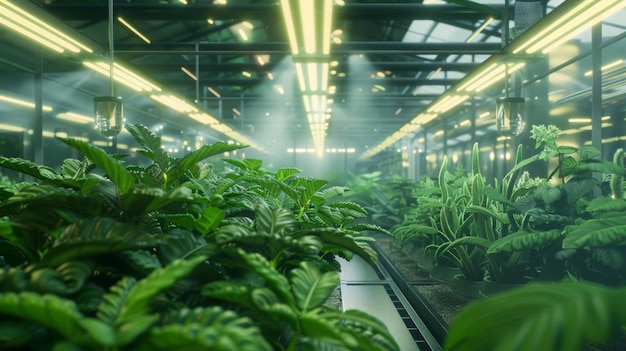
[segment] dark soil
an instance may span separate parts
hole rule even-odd
[[[447,285],[435,280],[431,278],[429,272],[419,266],[415,258],[408,255],[400,249],[391,245],[390,239],[385,237],[376,238],[376,244],[390,260],[402,275],[407,283],[413,286],[448,325],[468,302],[454,294]]]

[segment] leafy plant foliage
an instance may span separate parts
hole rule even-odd
[[[356,223],[368,213],[360,206],[344,199],[345,188],[328,186],[327,181],[299,176],[300,170],[287,168],[272,172],[263,169],[261,159],[227,159],[228,170],[218,173],[207,159],[245,146],[220,142],[203,146],[178,159],[164,152],[159,138],[143,125],[125,126],[143,149],[138,152],[149,160],[148,166],[128,165],[122,155],[114,155],[82,141],[69,138],[60,140],[84,155],[84,159],[66,159],[58,170],[20,159],[0,157],[0,166],[33,176],[35,183],[1,185],[0,197],[0,350],[149,350],[194,349],[227,350],[305,350],[331,348],[346,350],[397,350],[397,345],[383,325],[372,317],[354,310],[343,312],[324,303],[339,284],[336,257],[350,258],[356,253],[374,264],[376,255],[363,231],[386,231],[374,225]]]

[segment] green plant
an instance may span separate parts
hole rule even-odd
[[[285,168],[275,173],[261,170],[261,160],[227,160],[239,170],[218,174],[204,159],[244,146],[219,143],[205,146],[178,159],[164,152],[159,138],[142,125],[128,125],[127,129],[144,149],[139,152],[152,162],[147,166],[126,165],[123,155],[111,155],[96,147],[74,139],[60,139],[86,156],[83,160],[66,159],[59,171],[21,159],[0,158],[0,166],[30,175],[39,182],[6,186],[0,193],[0,313],[0,348],[5,349],[139,350],[199,348],[221,350],[289,350],[336,346],[342,349],[393,350],[397,347],[380,322],[358,311],[341,313],[321,305],[331,287],[337,287],[335,254],[348,258],[356,252],[372,263],[376,258],[361,230],[376,230],[377,226],[353,224],[354,219],[367,215],[357,204],[328,201],[342,193],[340,188],[322,189],[325,181],[293,177],[299,171]],[[217,287],[235,283],[258,290],[253,307],[243,300],[230,301],[216,298],[224,295]],[[268,326],[266,322],[284,316],[283,302],[287,302],[297,322]],[[324,320],[324,328],[311,330],[309,317]],[[272,304],[268,291],[282,299]],[[341,331],[344,343],[338,343],[337,330]],[[315,298],[303,305],[303,297]],[[288,282],[278,289],[276,282]]]
[[[590,342],[598,344],[605,342],[617,334],[622,325],[626,324],[626,310],[621,302],[626,292],[625,288],[615,289],[589,283],[578,283],[569,282],[556,284],[546,283],[538,283],[503,293],[468,305],[451,324],[444,347],[446,351],[501,350],[516,350],[520,351],[543,350],[566,351],[582,350],[586,343]]]

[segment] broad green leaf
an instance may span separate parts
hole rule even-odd
[[[138,275],[146,275],[153,271],[153,270],[162,268],[162,264],[156,255],[150,251],[146,250],[126,250],[128,251],[123,251],[118,254],[122,261],[124,266],[128,268],[128,272],[137,272]]]
[[[199,256],[188,260],[178,260],[174,261],[163,268],[155,270],[145,278],[132,285],[125,299],[119,314],[116,319],[116,323],[130,321],[146,313],[152,299],[157,295],[171,287],[180,279],[190,274],[193,269],[207,258]]]
[[[559,177],[562,178],[566,177],[575,173],[578,171],[578,163],[574,158],[570,156],[565,156],[567,157],[564,157],[561,163],[559,171]]]
[[[306,178],[302,177],[294,180],[292,184],[297,187],[301,187],[297,200],[300,207],[305,207],[309,202],[316,192],[320,190],[324,186],[329,182],[325,180],[313,178]]]
[[[52,293],[58,295],[67,295],[72,294],[80,290],[88,278],[92,275],[94,267],[93,263],[89,261],[69,261],[61,264],[55,269],[45,267],[31,272],[28,290],[43,293]]]
[[[318,236],[322,241],[325,251],[333,252],[338,251],[340,252],[346,250],[362,257],[370,264],[375,265],[378,260],[376,253],[367,242],[359,242],[347,232],[332,228],[318,228],[316,229],[306,231],[307,234]]]
[[[299,267],[290,271],[290,280],[292,285],[293,293],[296,299],[297,304],[303,313],[318,307],[326,301],[330,295],[336,288],[339,284],[339,275],[335,272],[331,272],[321,273],[317,267],[313,263],[305,261],[301,263]]]
[[[242,250],[237,250],[236,252],[248,269],[249,269],[265,280],[267,288],[271,289],[281,300],[283,302],[289,305],[294,305],[295,301],[289,289],[289,283],[286,277],[273,268],[265,258],[259,254],[253,253],[247,253]]]
[[[626,245],[626,213],[619,216],[588,220],[577,226],[572,227],[568,230],[563,242],[563,248],[586,248],[618,246]]]
[[[33,292],[11,293],[0,293],[0,314],[9,315],[19,319],[31,321],[41,326],[54,331],[58,333],[68,340],[80,344],[87,341],[82,327],[79,322],[84,318],[77,308],[75,303],[69,299],[65,299],[52,295],[41,295]]]
[[[482,214],[498,221],[505,224],[509,223],[508,217],[506,213],[495,213],[492,209],[474,205],[469,205],[465,208],[465,212],[470,213]]]
[[[622,212],[626,211],[626,199],[615,199],[607,197],[600,197],[592,200],[587,206],[586,211],[596,215],[600,213],[609,212]]]
[[[166,221],[172,223],[181,228],[192,231],[196,229],[195,225],[196,223],[196,218],[192,215],[187,213],[183,214],[166,214],[161,213],[157,214],[157,219]]]
[[[489,185],[488,185],[484,187],[483,191],[484,195],[488,197],[490,199],[507,205],[513,208],[515,208],[515,204],[511,201],[504,195],[499,191]]]
[[[592,146],[584,146],[579,149],[579,153],[581,160],[589,160],[596,157],[600,156],[601,154],[600,150]]]
[[[276,208],[272,210],[265,202],[259,202],[255,208],[255,228],[257,232],[270,235],[278,234],[282,234],[290,230],[296,223],[294,216],[291,212],[281,208]]]
[[[557,152],[561,154],[566,155],[576,153],[579,149],[575,147],[569,146],[558,146],[557,148]]]
[[[125,193],[135,184],[136,180],[134,176],[116,159],[102,150],[83,141],[70,138],[58,138],[58,139],[77,150],[90,159],[95,164],[106,173],[109,178],[115,183],[122,193]]]
[[[356,203],[352,202],[334,202],[327,205],[331,208],[342,209],[347,209],[351,210],[354,214],[353,217],[356,218],[361,218],[366,217],[368,213],[363,207]]]
[[[142,154],[148,157],[159,167],[162,172],[164,172],[168,169],[173,158],[168,155],[162,147],[161,139],[146,127],[140,124],[126,124],[125,127],[128,131],[145,150]]]
[[[251,292],[251,297],[255,306],[265,314],[268,320],[278,323],[286,323],[295,328],[298,323],[299,316],[293,307],[282,302],[278,298],[269,288],[256,288]]]
[[[336,325],[340,328],[342,333],[347,333],[358,342],[357,350],[378,351],[400,351],[399,347],[385,324],[373,316],[359,310],[351,309],[344,312],[332,312],[324,313],[324,319],[337,321]]]
[[[258,159],[245,158],[243,159],[224,159],[223,161],[239,168],[246,171],[250,171],[252,172],[260,170],[261,166],[263,165],[263,161]]]
[[[209,145],[204,145],[200,148],[189,153],[180,159],[177,160],[167,171],[167,182],[171,184],[175,184],[183,174],[192,167],[197,165],[197,163],[209,157],[231,151],[248,147],[244,145],[230,144],[223,142],[219,142]]]
[[[35,178],[43,180],[56,180],[62,177],[53,169],[49,167],[37,164],[31,161],[19,158],[9,158],[0,156],[0,167],[2,167],[16,171],[24,174],[29,175]]]
[[[251,297],[252,288],[250,286],[240,283],[232,281],[215,281],[205,284],[202,288],[202,295],[211,298],[220,299],[226,301],[233,302],[240,306],[252,307],[253,303]]]
[[[64,177],[75,178],[73,179],[84,177],[86,169],[86,165],[84,161],[69,158],[64,160],[61,166],[61,170]]]
[[[610,161],[604,160],[591,160],[579,163],[577,173],[588,172],[596,172],[609,174],[624,175],[624,168]]]
[[[323,315],[315,314],[303,314],[300,318],[302,329],[302,334],[307,338],[319,340],[351,349],[357,348],[358,344],[357,340],[351,335],[342,331],[337,324],[336,321],[325,319]]]
[[[233,312],[223,310],[219,307],[210,307],[203,309],[197,309],[190,311],[186,309],[180,312],[180,316],[172,321],[166,320],[167,324],[153,327],[140,341],[137,350],[142,351],[202,350],[221,351],[269,351],[274,350],[265,339],[259,329],[248,317],[240,317]]]
[[[297,174],[302,172],[302,170],[295,168],[280,168],[276,173],[276,177],[278,181],[282,183],[289,179],[293,176]]]
[[[458,351],[493,350],[536,350],[569,351],[582,350],[586,342],[601,343],[605,341],[626,322],[626,307],[621,303],[625,291],[582,282],[578,283],[532,284],[520,289],[511,290],[468,305],[451,324],[444,349]]]
[[[196,219],[195,224],[195,228],[200,234],[205,235],[219,227],[219,226],[226,215],[225,211],[219,208],[215,207],[206,207],[202,212],[200,218]]]
[[[53,267],[70,260],[78,260],[82,258],[91,258],[97,255],[135,249],[156,247],[161,244],[162,238],[148,234],[138,227],[108,218],[90,218],[68,225],[54,243],[53,247],[46,253],[41,263]]]
[[[348,187],[338,186],[334,186],[326,189],[321,190],[314,194],[311,200],[312,203],[318,206],[327,202],[331,199],[341,195],[348,191]]]
[[[497,240],[490,245],[487,251],[489,254],[503,252],[524,251],[537,249],[541,249],[546,245],[558,239],[562,235],[560,229],[551,229],[553,230],[530,232],[524,230],[512,233]]]
[[[85,318],[78,321],[80,325],[89,335],[97,344],[107,346],[112,346],[116,345],[117,340],[115,332],[111,327],[111,326],[97,319],[91,318]]]

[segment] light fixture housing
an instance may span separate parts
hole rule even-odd
[[[94,126],[97,133],[102,136],[111,139],[118,135],[121,131],[123,127],[123,101],[121,97],[105,96],[101,96],[97,97],[94,97]]]
[[[501,97],[496,100],[496,127],[499,133],[507,137],[513,137],[518,135],[525,129],[525,99],[521,97]]]

